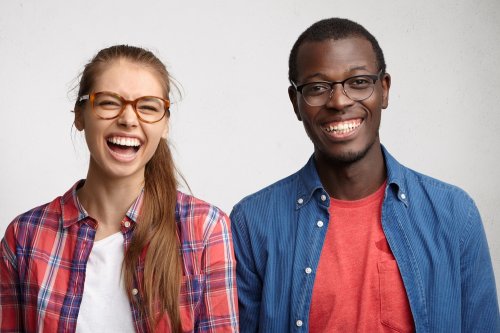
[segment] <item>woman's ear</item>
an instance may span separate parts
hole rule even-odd
[[[85,126],[84,125],[83,113],[81,109],[82,108],[77,107],[74,111],[75,115],[74,124],[77,130],[80,131],[84,130]]]
[[[169,123],[167,119],[167,123],[166,121],[164,129],[163,131],[162,136],[163,139],[167,139],[169,130]]]

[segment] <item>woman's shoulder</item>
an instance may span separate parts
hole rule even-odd
[[[33,208],[15,217],[11,223],[7,227],[5,235],[6,238],[14,238],[20,241],[32,238],[34,235],[41,236],[60,232],[63,221],[63,215],[68,213],[74,201],[69,199],[73,197],[75,184],[72,188],[67,191],[64,195],[56,197],[56,198],[49,202]]]
[[[178,191],[177,193],[176,218],[181,235],[197,238],[197,240],[204,242],[217,230],[224,232],[229,232],[229,219],[226,213],[214,205],[188,194]]]
[[[177,202],[176,213],[182,217],[187,215],[191,217],[196,216],[207,217],[212,219],[216,219],[220,218],[225,217],[227,218],[227,214],[220,209],[214,205],[207,202],[203,200],[177,190]]]
[[[10,245],[17,244],[18,246],[26,243],[36,235],[43,233],[57,232],[60,228],[61,218],[61,208],[60,201],[61,197],[57,197],[52,201],[31,209],[17,216],[7,227],[5,234],[5,239]]]

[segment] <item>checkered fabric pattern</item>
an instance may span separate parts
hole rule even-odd
[[[78,202],[76,191],[83,181],[79,181],[62,196],[49,203],[33,209],[17,217],[8,227],[0,246],[0,332],[74,332],[83,293],[86,265],[93,243],[98,222],[88,215]],[[184,332],[238,332],[238,310],[235,275],[235,262],[228,216],[217,208],[191,196],[178,192],[176,210],[176,216],[183,273],[180,300],[181,320]],[[130,243],[142,202],[142,192],[128,211],[121,224],[125,250]],[[152,331],[134,303],[130,302],[136,332]],[[140,302],[144,263],[144,258],[140,259],[137,268],[138,275],[136,301]],[[164,314],[155,330],[164,332],[168,324],[168,317]]]

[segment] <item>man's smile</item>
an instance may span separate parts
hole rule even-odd
[[[344,121],[335,121],[323,124],[322,124],[321,128],[331,136],[338,137],[345,137],[350,135],[354,133],[358,127],[362,124],[363,120],[361,117],[356,119],[351,119]]]

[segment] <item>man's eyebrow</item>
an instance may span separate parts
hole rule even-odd
[[[348,72],[351,72],[357,70],[367,70],[367,67],[363,65],[361,66],[354,66],[349,68]]]
[[[320,77],[324,77],[324,74],[317,72],[319,73],[315,73],[307,76],[303,78],[303,81],[306,81],[313,78]]]
[[[326,75],[320,72],[316,72],[303,78],[302,82],[315,78],[323,78],[323,80],[327,81],[329,80],[324,79],[325,76]],[[353,66],[348,68],[345,72],[346,76],[347,75],[354,71],[359,70],[368,70],[366,66],[364,65],[360,65],[358,66]]]

